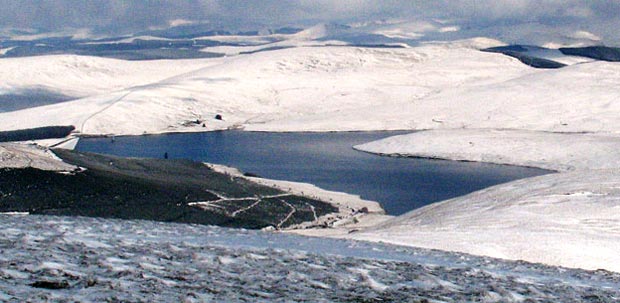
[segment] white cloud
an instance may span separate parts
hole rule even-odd
[[[613,0],[592,1],[588,0],[421,0],[268,0],[255,1],[235,0],[162,0],[158,1],[138,0],[129,1],[121,0],[95,1],[69,0],[51,0],[47,1],[31,0],[0,0],[0,27],[37,28],[48,30],[58,30],[66,27],[81,28],[92,28],[102,31],[121,32],[169,25],[176,20],[196,21],[235,26],[240,24],[255,23],[270,25],[284,25],[307,24],[314,22],[350,22],[386,18],[439,18],[458,21],[458,23],[483,26],[499,22],[505,24],[524,22],[536,22],[547,24],[578,21],[584,24],[609,22],[616,19],[616,15],[620,8],[620,2]]]

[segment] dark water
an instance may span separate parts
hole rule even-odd
[[[422,159],[383,157],[353,150],[352,146],[403,133],[399,132],[294,133],[273,133],[227,131],[217,132],[145,136],[117,137],[114,142],[109,138],[90,138],[80,140],[76,150],[136,157],[163,157],[166,152],[170,158],[185,158],[237,167],[243,171],[274,179],[311,183],[326,189],[356,194],[363,198],[380,202],[388,214],[398,215],[434,202],[466,194],[483,188],[521,178],[549,173],[544,170],[510,166]]]
[[[6,94],[0,95],[0,113],[4,112],[8,112],[52,104],[68,101],[76,98],[74,98],[57,93],[41,89],[33,89],[31,90],[23,91],[16,94]]]

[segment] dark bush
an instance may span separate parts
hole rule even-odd
[[[37,140],[55,138],[63,138],[68,136],[71,132],[75,130],[75,126],[50,126],[46,127],[9,131],[4,131],[0,132],[0,142],[24,141],[33,140]]]

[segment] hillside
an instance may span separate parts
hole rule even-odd
[[[75,125],[78,131],[88,134],[114,133],[119,134],[135,134],[177,131],[195,131],[233,127],[244,127],[249,130],[321,130],[357,130],[408,129],[417,127],[415,112],[404,112],[403,108],[411,107],[449,88],[490,85],[535,72],[514,59],[497,54],[484,53],[469,47],[440,44],[408,49],[386,49],[343,47],[302,48],[286,49],[218,60],[217,64],[204,67],[197,66],[193,71],[163,80],[65,103],[0,114],[5,129],[30,128],[49,125]],[[215,114],[221,114],[225,121],[213,121]],[[206,122],[204,129],[201,123],[190,123],[197,120]],[[405,113],[409,114],[408,120],[400,117]]]

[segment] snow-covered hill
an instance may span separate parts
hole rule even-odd
[[[358,150],[379,154],[395,156],[435,158],[462,161],[471,161],[544,168],[549,170],[564,171],[595,169],[609,169],[620,168],[620,156],[617,152],[620,148],[620,136],[607,133],[561,133],[503,129],[441,129],[417,132],[389,138],[356,146]]]
[[[376,227],[371,227],[359,234],[352,236],[354,238],[457,251],[510,259],[519,259],[550,264],[591,269],[603,268],[620,272],[616,243],[620,243],[618,228],[620,200],[620,161],[617,152],[620,147],[620,136],[615,134],[593,133],[558,133],[515,130],[450,130],[446,129],[420,132],[386,139],[357,146],[359,150],[389,155],[414,156],[542,167],[563,172],[508,183],[416,210]]]
[[[138,134],[177,131],[205,130],[200,127],[185,127],[188,121],[206,121],[206,130],[242,126],[249,130],[290,131],[307,131],[457,128],[511,128],[569,132],[590,131],[617,131],[619,108],[613,104],[619,95],[616,88],[620,81],[620,67],[615,63],[597,62],[580,64],[557,70],[539,70],[530,68],[513,59],[500,54],[484,53],[469,47],[470,43],[445,43],[406,49],[386,49],[343,47],[295,48],[222,59],[131,63],[115,60],[74,57],[52,57],[45,73],[37,73],[37,64],[27,65],[4,85],[13,89],[40,85],[65,93],[94,93],[99,95],[69,103],[24,110],[1,115],[0,125],[3,129],[74,124],[84,133]],[[0,61],[10,71],[18,59],[7,59]],[[216,113],[223,114],[225,122],[211,120]],[[136,74],[129,72],[133,68],[141,72]],[[114,92],[100,93],[105,89]]]
[[[294,48],[228,58],[174,61],[152,61],[130,62],[95,58],[58,56],[0,60],[0,70],[22,70],[12,75],[7,72],[5,90],[27,89],[36,85],[70,94],[95,96],[66,103],[0,114],[4,130],[52,125],[74,125],[84,133],[138,134],[243,127],[249,130],[276,131],[312,131],[457,128],[507,128],[570,132],[593,131],[618,131],[619,108],[614,101],[619,97],[616,88],[620,82],[620,68],[616,63],[596,62],[579,64],[556,70],[540,70],[527,67],[515,59],[499,54],[481,52],[471,46],[492,45],[497,42],[486,40],[471,40],[466,42],[442,43],[404,49],[344,47]],[[224,122],[211,119],[218,113],[224,116]],[[188,123],[197,120],[205,123],[205,128],[200,127],[202,123]]]
[[[455,251],[515,260],[524,260],[562,266],[592,269],[603,268],[614,271],[620,271],[620,258],[617,252],[620,247],[619,219],[620,191],[620,175],[618,169],[584,170],[567,173],[549,175],[522,180],[500,185],[465,196],[427,206],[399,217],[377,227],[372,227],[352,238]]]
[[[155,62],[137,62],[84,56],[66,55],[53,55],[49,56],[22,57],[18,58],[5,58],[0,60],[0,77],[4,80],[0,84],[0,95],[25,93],[31,90],[44,90],[78,98],[111,92],[158,81],[206,66],[214,64],[215,60],[163,60]]]
[[[67,103],[29,109],[0,115],[6,130],[54,124],[73,124],[84,133],[95,134],[106,133],[135,134],[193,130],[181,125],[188,121],[207,120],[206,129],[242,126],[252,130],[274,130],[281,131],[304,130],[365,130],[414,128],[419,124],[415,111],[403,111],[448,88],[490,85],[535,72],[514,59],[498,54],[484,53],[472,48],[449,44],[441,44],[409,49],[386,49],[343,47],[300,48],[288,49],[209,61],[217,63],[168,79]],[[223,114],[224,122],[209,120],[217,113]],[[93,87],[99,81],[91,77]],[[194,130],[205,130],[199,127]]]

